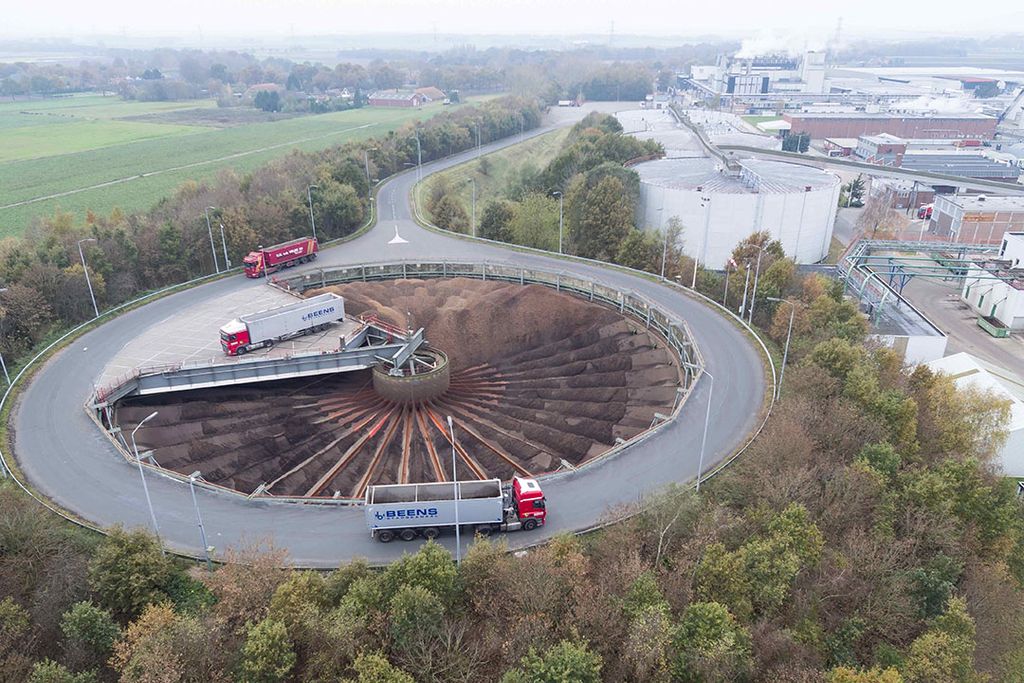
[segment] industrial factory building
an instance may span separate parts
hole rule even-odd
[[[1001,244],[1005,233],[1024,231],[1024,197],[1019,197],[976,195],[941,195],[936,197],[934,209],[929,226],[929,232],[956,242]]]
[[[807,133],[814,139],[837,138],[857,138],[863,135],[876,135],[884,133],[901,138],[952,139],[970,139],[991,140],[995,134],[997,121],[994,117],[971,113],[944,115],[937,114],[899,115],[883,113],[849,112],[829,112],[825,113],[784,113],[782,118],[790,124],[792,134]]]
[[[682,238],[684,252],[714,269],[723,268],[737,243],[757,231],[766,231],[781,242],[787,255],[794,256],[798,263],[815,263],[826,257],[829,248],[840,190],[840,179],[833,174],[813,168],[782,162],[750,159],[739,161],[739,172],[721,171],[710,159],[698,157],[655,160],[634,166],[641,180],[640,224],[649,229],[660,229],[671,217],[679,217],[684,227]]]
[[[1002,240],[998,258],[975,261],[964,278],[961,300],[973,309],[978,315],[988,317],[1003,327],[1013,330],[1024,330],[1024,232],[1006,234]]]

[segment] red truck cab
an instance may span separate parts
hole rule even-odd
[[[245,352],[245,350],[250,342],[250,337],[246,325],[236,318],[231,321],[220,328],[221,347],[228,356],[235,356]]]
[[[546,518],[546,499],[540,485],[535,479],[529,478],[513,477],[512,484],[512,496],[516,514],[526,529],[526,520],[535,521],[530,526],[543,526]]]

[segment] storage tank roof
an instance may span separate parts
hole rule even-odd
[[[695,190],[699,187],[707,192],[740,194],[769,193],[784,193],[802,191],[809,186],[813,190],[831,188],[839,183],[839,178],[833,174],[814,168],[790,163],[757,159],[746,159],[739,161],[742,170],[737,174],[720,170],[712,160],[704,157],[668,158],[638,164],[632,168],[639,174],[642,182],[658,187],[683,190]]]

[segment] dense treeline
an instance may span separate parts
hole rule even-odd
[[[573,127],[561,150],[543,169],[524,167],[502,198],[489,202],[481,208],[477,235],[482,237],[556,251],[559,244],[559,192],[563,199],[563,252],[615,262],[643,269],[658,268],[664,252],[667,276],[673,277],[680,272],[682,257],[678,239],[681,229],[677,222],[669,221],[664,229],[670,234],[666,248],[660,233],[640,231],[635,224],[639,192],[639,176],[622,164],[634,159],[653,157],[664,153],[656,141],[644,141],[622,134],[622,127],[614,116],[592,112]],[[459,189],[442,176],[431,183],[426,205],[438,227],[465,233],[470,231],[470,216],[457,194]]]
[[[412,86],[435,86],[447,92],[482,93],[505,91],[539,98],[550,104],[559,99],[581,97],[591,100],[642,100],[656,81],[662,87],[675,86],[675,73],[694,63],[712,61],[717,53],[731,45],[701,44],[661,50],[580,49],[571,52],[540,50],[458,48],[439,53],[391,51],[367,59],[365,55],[330,66],[311,62],[295,62],[280,57],[258,58],[245,52],[158,49],[149,51],[116,50],[71,64],[40,62],[0,63],[0,97],[42,96],[95,91],[114,92],[132,100],[174,100],[213,97],[224,107],[240,102],[234,97],[253,85],[272,83],[301,96],[285,98],[291,110],[311,106],[307,96],[331,94],[347,88],[359,103],[372,90]]]
[[[230,261],[237,266],[250,250],[310,233],[307,188],[312,185],[312,204],[321,241],[348,235],[365,222],[369,208],[370,185],[367,178],[383,178],[404,169],[418,159],[414,133],[419,136],[424,162],[475,146],[478,127],[482,143],[538,126],[541,113],[534,100],[507,97],[437,115],[419,126],[410,126],[384,136],[312,153],[295,152],[242,177],[226,171],[210,184],[189,182],[147,212],[128,215],[116,209],[105,215],[89,212],[84,225],[74,225],[71,215],[62,213],[42,220],[22,237],[0,240],[0,280],[7,289],[0,291],[0,351],[11,363],[54,330],[92,318],[92,307],[78,249],[82,246],[100,310],[127,300],[142,292],[181,282],[215,271],[206,216],[208,207],[218,263],[225,265],[219,233],[222,225]]]
[[[866,344],[864,320],[835,283],[815,275],[786,279],[776,291],[799,305],[784,395],[765,431],[735,464],[703,485],[701,494],[672,488],[648,501],[642,514],[584,538],[560,537],[545,547],[514,555],[498,544],[479,539],[458,568],[444,549],[431,542],[380,572],[356,561],[327,574],[280,569],[286,558],[268,547],[240,551],[212,572],[165,558],[146,533],[114,530],[105,539],[73,531],[10,487],[0,487],[0,678],[38,683],[104,681],[505,681],[713,681],[867,683],[969,683],[986,680],[1018,680],[1024,673],[1024,512],[1009,483],[993,473],[989,460],[1003,438],[1008,406],[989,395],[956,389],[951,378],[903,368],[893,351]],[[764,313],[774,328],[786,308]]]

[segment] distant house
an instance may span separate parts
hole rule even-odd
[[[370,94],[369,99],[370,106],[393,107],[419,107],[427,101],[424,96],[414,91],[408,90],[396,90],[376,91]]]
[[[442,101],[446,98],[446,94],[438,88],[433,86],[428,86],[415,89],[415,93],[424,97],[427,102],[433,102]]]

